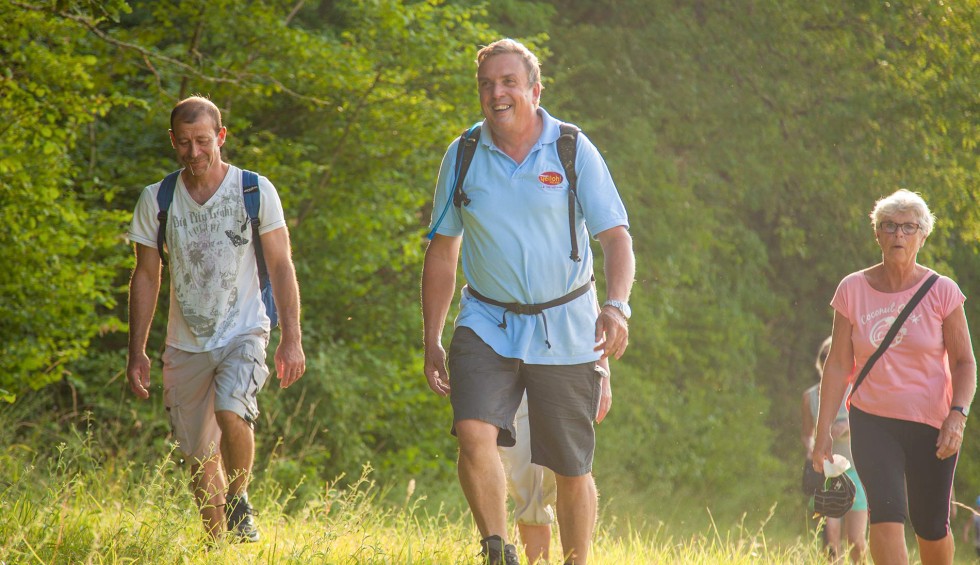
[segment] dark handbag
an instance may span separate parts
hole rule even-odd
[[[850,511],[856,495],[856,486],[851,478],[845,474],[827,479],[814,494],[814,512],[828,518],[840,518]]]
[[[823,485],[825,476],[823,474],[813,469],[812,461],[810,459],[806,459],[803,466],[803,471],[801,485],[803,494],[807,496],[813,496],[816,491]]]

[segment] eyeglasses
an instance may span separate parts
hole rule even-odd
[[[920,225],[917,223],[904,223],[900,224],[890,221],[879,222],[878,228],[888,234],[896,234],[900,227],[905,235],[911,236],[921,229]]]

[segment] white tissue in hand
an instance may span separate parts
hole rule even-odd
[[[851,467],[850,461],[845,457],[839,454],[833,454],[833,461],[824,460],[823,465],[824,475],[829,478],[836,477],[842,474]]]

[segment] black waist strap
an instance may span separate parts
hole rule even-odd
[[[584,285],[561,297],[544,303],[536,304],[507,303],[488,298],[475,291],[471,286],[467,285],[467,289],[470,295],[482,302],[503,308],[510,312],[523,315],[535,315],[543,313],[544,310],[568,303],[589,291],[593,284],[591,280]]]

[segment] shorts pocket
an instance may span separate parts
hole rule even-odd
[[[235,375],[236,382],[230,395],[244,407],[244,413],[240,415],[249,423],[254,424],[259,414],[257,402],[257,396],[267,382],[270,372],[266,363],[266,352],[263,340],[257,338],[247,340],[240,349],[235,361],[238,365]]]

